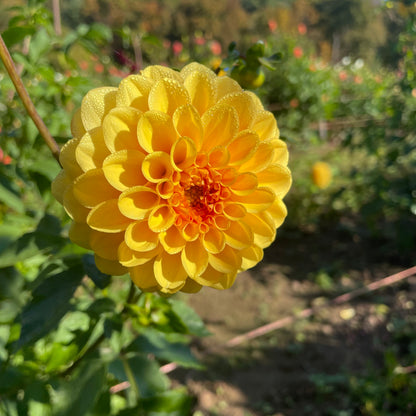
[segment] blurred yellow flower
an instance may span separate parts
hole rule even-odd
[[[312,170],[311,174],[313,183],[319,187],[321,189],[328,187],[332,180],[332,173],[331,168],[329,164],[325,162],[317,162],[312,166]]]
[[[162,66],[149,66],[139,74],[126,77],[117,88],[105,87],[92,90],[86,95],[71,124],[73,138],[62,147],[60,158],[63,169],[52,184],[52,192],[73,220],[69,233],[70,239],[81,246],[94,251],[97,266],[102,272],[115,275],[128,273],[141,290],[173,293],[178,291],[195,292],[203,286],[224,289],[232,285],[237,273],[253,266],[262,259],[263,249],[271,244],[287,213],[282,199],[291,186],[291,173],[287,167],[288,155],[286,144],[279,139],[279,132],[273,115],[264,109],[260,101],[253,93],[244,91],[228,76],[220,77],[201,64],[191,63],[178,72]]]

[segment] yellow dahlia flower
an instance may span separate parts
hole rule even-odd
[[[74,243],[94,251],[97,266],[102,272],[114,275],[129,273],[135,284],[143,290],[173,293],[179,290],[193,292],[205,285],[222,290],[232,285],[237,273],[253,266],[262,259],[263,249],[271,244],[286,215],[286,208],[282,201],[291,184],[291,174],[287,167],[288,155],[285,143],[279,139],[279,132],[273,115],[264,109],[260,101],[253,93],[243,91],[237,83],[227,76],[221,77],[200,64],[190,63],[179,72],[160,66],[149,66],[138,75],[131,75],[121,81],[117,88],[105,87],[92,90],[84,97],[80,108],[73,118],[71,129],[74,137],[62,147],[60,159],[63,169],[52,184],[52,192],[73,220],[68,236]]]
[[[324,189],[328,187],[332,180],[332,173],[331,168],[329,164],[325,162],[317,162],[312,166],[312,170],[311,174],[313,183],[321,189]]]

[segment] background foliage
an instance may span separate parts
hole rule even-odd
[[[0,28],[35,106],[60,145],[70,137],[70,119],[85,93],[94,86],[115,84],[126,75],[150,64],[164,63],[179,68],[192,59],[237,77],[244,66],[249,75],[246,88],[254,88],[277,118],[281,133],[291,149],[294,186],[287,200],[290,214],[285,227],[286,233],[338,229],[380,245],[385,256],[403,265],[412,261],[415,247],[416,169],[416,6],[411,1],[387,1],[375,6],[373,1],[301,0],[292,1],[232,0],[221,2],[182,0],[122,1],[96,0],[61,2],[62,34],[58,34],[50,3],[39,0],[2,2]],[[96,270],[91,254],[69,243],[66,213],[51,197],[50,184],[59,169],[24,110],[2,66],[0,71],[0,415],[191,415],[194,401],[184,388],[173,384],[160,368],[170,361],[189,368],[201,368],[189,349],[191,340],[208,334],[200,318],[183,301],[138,292],[127,278],[112,278]],[[348,380],[347,403],[361,403],[360,410],[369,415],[413,414],[416,390],[413,374],[396,374],[398,365],[415,365],[415,336],[408,332],[412,316],[395,324],[398,337],[405,332],[409,348],[388,350],[381,373]],[[332,171],[332,183],[323,190],[311,180],[311,168],[316,161],[327,161]],[[318,375],[311,379],[323,398],[329,391],[339,393],[343,380]],[[249,47],[256,49],[254,64],[249,64]],[[332,281],[323,274],[319,280],[326,288]],[[129,389],[114,388],[127,380],[131,384]],[[236,45],[228,49],[229,42],[236,41]]]

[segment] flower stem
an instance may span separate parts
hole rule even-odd
[[[21,99],[25,107],[27,112],[35,124],[38,130],[48,146],[56,160],[59,162],[59,156],[60,150],[58,145],[50,133],[48,129],[39,115],[19,75],[15,65],[1,35],[0,36],[0,57],[15,87],[17,92]]]

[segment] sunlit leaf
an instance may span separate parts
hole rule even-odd
[[[83,269],[81,265],[75,265],[69,269],[51,276],[43,281],[33,292],[33,299],[23,310],[21,319],[22,323],[21,335],[17,344],[17,348],[37,340],[51,331],[56,328],[61,318],[71,309],[70,300],[81,281],[84,275]]]

